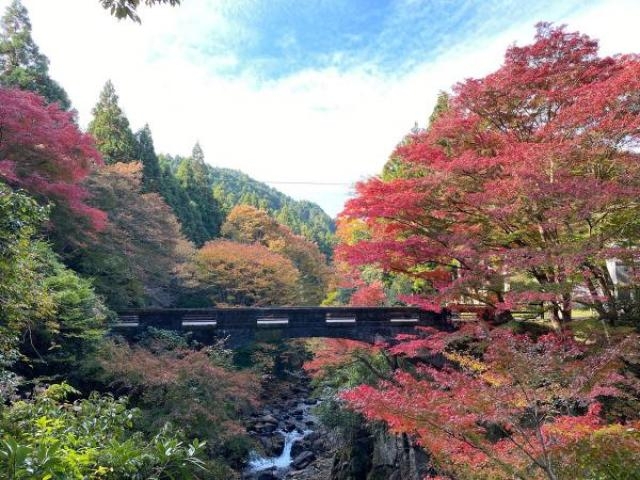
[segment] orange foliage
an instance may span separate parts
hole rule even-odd
[[[300,274],[300,304],[318,305],[325,296],[329,280],[329,270],[326,264],[326,260],[316,244],[299,235],[294,234],[288,227],[280,224],[269,216],[267,212],[248,205],[238,205],[232,209],[221,229],[223,236],[232,240],[247,244],[255,243],[262,245],[272,251],[288,258],[293,264]]]
[[[92,195],[91,204],[108,213],[108,223],[105,229],[88,242],[86,248],[76,250],[69,256],[72,264],[85,274],[95,278],[96,284],[102,294],[108,297],[109,303],[115,309],[139,304],[141,296],[147,304],[165,306],[171,303],[174,289],[174,274],[193,251],[192,247],[181,233],[180,226],[172,210],[158,193],[142,193],[142,165],[138,162],[109,164],[96,171],[84,182]],[[141,293],[131,293],[139,289]],[[128,288],[121,287],[130,284]]]
[[[195,255],[192,267],[192,275],[202,292],[212,303],[219,304],[254,306],[295,304],[299,299],[299,274],[291,261],[282,255],[273,252],[259,244],[243,244],[227,240],[217,240],[205,244]]]

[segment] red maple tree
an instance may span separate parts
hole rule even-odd
[[[373,178],[357,185],[357,196],[348,202],[343,217],[365,221],[370,238],[339,246],[337,257],[354,265],[373,264],[389,272],[402,272],[428,283],[428,294],[406,300],[435,310],[451,302],[479,303],[501,313],[535,304],[545,304],[557,320],[570,320],[574,301],[595,309],[603,317],[615,320],[622,308],[605,261],[614,258],[628,269],[632,283],[636,279],[638,250],[634,246],[639,239],[640,197],[640,61],[637,55],[598,56],[598,43],[584,35],[539,23],[534,44],[508,48],[502,68],[484,78],[467,80],[455,86],[449,104],[427,130],[410,135],[393,155],[402,173],[392,178]]]
[[[46,203],[53,203],[57,210],[65,210],[73,215],[88,220],[91,227],[99,229],[104,226],[106,219],[104,212],[89,206],[85,201],[88,195],[86,190],[80,185],[80,181],[86,177],[95,166],[102,165],[102,159],[94,146],[91,136],[82,133],[75,122],[74,113],[61,110],[57,104],[47,104],[43,98],[31,92],[5,88],[0,88],[0,178],[15,187],[23,189],[36,198]]]
[[[639,379],[623,369],[624,363],[637,360],[637,337],[629,337],[611,346],[601,345],[589,348],[570,337],[552,333],[535,339],[526,335],[517,335],[503,329],[489,331],[469,326],[454,334],[429,330],[414,336],[406,336],[389,352],[409,360],[410,370],[397,370],[393,378],[376,386],[362,385],[341,395],[352,408],[372,419],[385,421],[395,433],[409,433],[428,450],[440,472],[458,479],[497,479],[628,478],[640,459],[639,420],[603,414],[602,403],[613,398],[634,400],[640,392]]]

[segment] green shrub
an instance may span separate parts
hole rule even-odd
[[[197,440],[186,442],[181,433],[167,424],[154,435],[146,436],[133,428],[139,414],[138,410],[126,408],[126,399],[94,394],[88,398],[69,402],[65,400],[71,395],[78,395],[78,391],[64,383],[53,385],[37,393],[33,400],[17,401],[5,410],[0,420],[0,471],[5,472],[7,480],[16,480],[37,478],[66,480],[91,478],[104,479],[173,479],[214,478],[202,459],[205,443]]]

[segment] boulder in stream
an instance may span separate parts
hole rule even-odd
[[[268,457],[276,457],[282,454],[285,444],[285,440],[283,436],[279,434],[275,434],[270,436],[260,436],[260,442],[264,449],[265,455]]]
[[[296,469],[303,469],[313,461],[314,461],[316,457],[314,453],[308,450],[306,450],[297,455],[292,461],[291,466]]]

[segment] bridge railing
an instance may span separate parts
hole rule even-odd
[[[326,328],[355,327],[365,324],[369,327],[391,325],[423,325],[442,326],[448,323],[448,316],[443,313],[435,313],[412,307],[266,307],[264,308],[220,308],[198,309],[133,309],[120,312],[118,320],[114,327],[119,329],[152,327],[175,330],[191,330],[203,328],[216,329],[245,329],[322,327]]]

